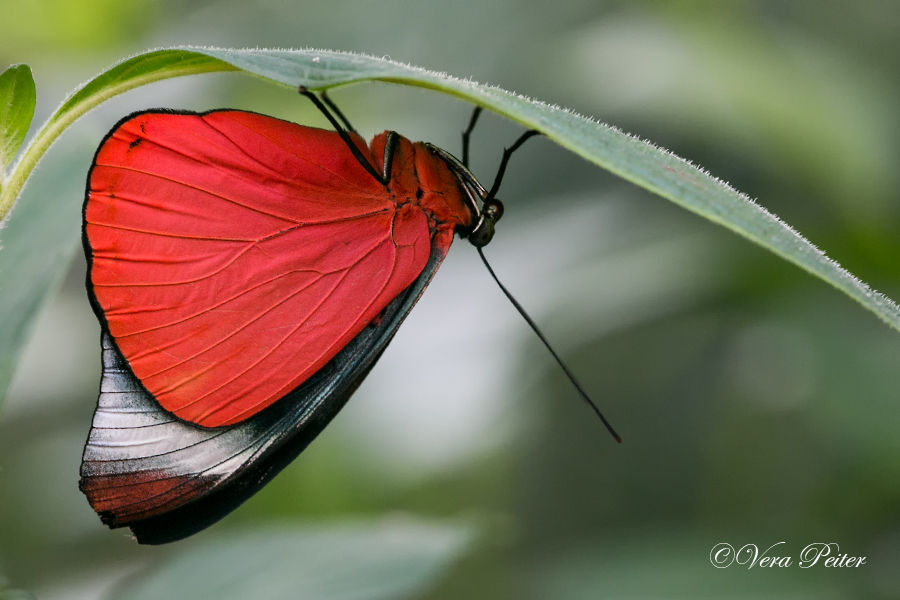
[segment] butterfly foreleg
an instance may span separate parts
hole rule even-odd
[[[470,136],[483,109],[479,106],[476,106],[472,114],[468,125],[462,134],[462,163],[467,169],[469,166],[469,152]]]
[[[347,129],[344,128],[316,94],[310,91],[304,86],[299,86],[298,92],[309,99],[316,107],[329,121],[346,144],[357,161],[378,181],[383,185],[387,186],[390,180],[389,177],[378,173],[376,169],[362,154],[359,149],[350,137]],[[334,104],[323,92],[322,96],[330,106],[334,108],[336,112],[349,128],[349,123],[343,115]],[[386,162],[386,167],[391,165]],[[389,175],[390,171],[385,171]]]

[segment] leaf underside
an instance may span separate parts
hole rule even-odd
[[[257,598],[301,598],[315,600],[334,600],[360,598],[375,600],[420,597],[432,587],[473,544],[475,533],[473,528],[455,524],[434,523],[403,517],[345,523],[338,525],[304,525],[293,522],[274,524],[215,538],[185,547],[179,553],[114,591],[109,597],[115,600],[171,599],[218,600]]]

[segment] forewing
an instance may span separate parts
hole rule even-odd
[[[255,415],[315,374],[422,273],[431,249],[427,217],[420,209],[399,206],[378,182],[362,168],[336,133],[304,127],[260,115],[237,111],[219,111],[201,115],[151,112],[133,115],[118,125],[99,148],[91,173],[85,211],[85,244],[95,308],[132,372],[150,394],[179,419],[209,427],[234,424]],[[368,158],[371,152],[357,135],[357,145]]]
[[[129,526],[140,543],[157,544],[178,540],[201,530],[225,516],[262,487],[312,441],[350,397],[377,360],[433,276],[446,253],[450,238],[436,239],[428,264],[413,284],[388,305],[379,321],[369,324],[314,376],[274,405],[239,424],[211,430],[177,420],[160,407],[137,380],[106,330],[103,335],[103,373],[100,398],[82,460],[80,487],[102,519],[110,528]]]

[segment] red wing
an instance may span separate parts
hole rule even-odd
[[[429,222],[421,209],[408,205],[400,207],[376,180],[360,166],[336,133],[308,128],[251,113],[224,111],[202,114],[145,113],[131,118],[113,131],[99,150],[89,180],[89,196],[85,209],[85,231],[91,263],[90,277],[96,301],[118,346],[139,380],[164,408],[181,419],[208,427],[238,423],[278,400],[322,367],[422,271],[430,254]],[[372,156],[361,139],[356,139],[365,156]]]

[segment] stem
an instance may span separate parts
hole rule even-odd
[[[7,217],[28,179],[42,157],[64,130],[82,116],[100,104],[113,97],[140,86],[170,78],[211,72],[217,70],[225,71],[236,70],[233,66],[223,63],[215,68],[210,68],[210,64],[206,63],[200,66],[194,65],[154,71],[143,76],[131,78],[103,89],[70,106],[65,103],[49,118],[30,142],[25,151],[11,169],[9,175],[0,185],[0,224]]]

